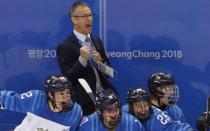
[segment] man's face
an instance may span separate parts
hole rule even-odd
[[[90,34],[92,30],[92,26],[93,20],[91,9],[85,6],[80,6],[76,8],[71,17],[72,21],[74,25],[74,29],[79,32],[85,35]]]
[[[120,115],[120,111],[119,107],[115,107],[117,108],[109,109],[104,109],[102,113],[102,117],[104,125],[109,129],[113,129],[117,126]]]
[[[140,100],[142,101],[134,102],[133,104],[133,108],[132,106],[134,114],[137,118],[144,119],[148,117],[149,115],[150,106],[148,102],[144,100]]]
[[[71,99],[70,96],[70,92],[67,88],[67,90],[59,91],[54,93],[54,100],[56,108],[60,110],[61,111],[66,109],[69,108],[69,104]]]
[[[169,105],[171,103],[169,103],[171,99],[171,95],[172,97],[174,93],[174,88],[171,86],[165,86],[165,87],[161,89],[164,94],[162,98],[160,100],[161,104]]]

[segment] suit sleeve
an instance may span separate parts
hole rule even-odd
[[[57,47],[57,59],[60,66],[61,71],[64,75],[68,75],[67,76],[70,80],[71,81],[76,81],[77,79],[77,78],[81,77],[86,67],[82,67],[84,66],[79,62],[79,49],[77,49],[69,44],[70,45],[66,44],[62,44]]]

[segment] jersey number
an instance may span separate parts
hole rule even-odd
[[[32,96],[32,92],[30,91],[26,92],[21,94],[21,99],[23,99],[27,97],[31,97]]]
[[[164,113],[166,112],[163,112],[157,116],[157,119],[161,121],[160,122],[164,125],[168,123],[169,120],[170,122],[170,117],[166,114]]]

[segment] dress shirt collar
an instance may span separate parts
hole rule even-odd
[[[86,36],[85,35],[80,33],[75,30],[73,31],[77,38],[78,39],[83,43],[85,42]],[[90,34],[86,35],[89,37],[90,37]]]

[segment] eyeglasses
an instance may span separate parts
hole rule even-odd
[[[84,15],[74,15],[73,17],[86,18],[92,17],[92,14],[88,14]]]

